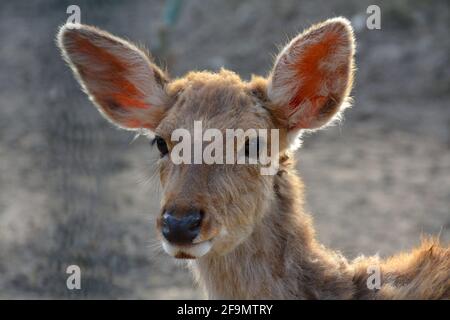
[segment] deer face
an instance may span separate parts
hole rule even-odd
[[[228,71],[222,71],[218,74],[204,73],[191,73],[186,77],[169,84],[167,90],[174,97],[170,110],[155,130],[162,154],[160,161],[160,178],[163,188],[162,210],[157,221],[157,227],[161,234],[164,248],[168,253],[177,257],[198,257],[211,250],[222,253],[228,252],[251,233],[254,226],[266,210],[270,200],[273,177],[260,174],[260,165],[225,163],[226,130],[235,129],[258,129],[275,128],[274,120],[259,98],[256,85],[242,82],[236,75]],[[173,160],[175,143],[170,137],[177,128],[185,128],[193,138],[195,134],[194,122],[200,120],[204,130],[213,129],[223,134],[223,163],[203,164],[175,164]],[[233,151],[245,148],[245,144],[240,148],[235,144]],[[206,145],[200,149],[205,152]],[[200,141],[191,141],[194,145]]]
[[[344,107],[352,82],[354,43],[351,28],[346,20],[337,18],[315,26],[293,39],[280,53],[268,78],[254,78],[248,82],[243,81],[234,73],[223,70],[218,73],[192,72],[182,78],[173,80],[152,63],[147,54],[130,43],[92,27],[69,25],[62,27],[58,36],[58,44],[80,83],[102,115],[117,126],[129,130],[145,130],[152,136],[161,154],[158,163],[163,196],[157,220],[157,229],[165,251],[176,258],[198,258],[207,254],[226,254],[244,241],[264,218],[274,200],[274,175],[261,174],[261,162],[239,164],[237,154],[247,158],[249,145],[259,145],[273,160],[283,156],[295,143],[302,131],[318,129],[335,119]],[[180,143],[190,146],[182,151],[182,157],[195,158],[195,149],[204,155],[209,145],[203,141],[214,139],[201,130],[199,141],[195,123],[201,123],[202,130],[212,129],[216,134],[214,141],[223,145],[223,149],[216,149],[212,154],[223,157],[223,161],[207,162],[178,161]],[[256,136],[232,136],[233,145],[227,150],[228,129],[255,130]],[[183,139],[174,139],[174,135],[180,128],[192,138],[188,143]],[[262,137],[261,130],[278,130],[276,138],[269,133]],[[230,149],[237,155],[228,158]]]

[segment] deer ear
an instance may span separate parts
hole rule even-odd
[[[72,25],[68,24],[61,28],[57,37],[58,45],[65,59],[75,74],[78,81],[105,118],[122,128],[130,130],[145,128],[154,130],[165,114],[167,97],[164,88],[167,81],[164,73],[150,61],[148,55],[130,43],[93,27],[82,25]]]
[[[277,58],[269,79],[268,88],[268,97],[273,105],[274,113],[282,119],[289,130],[310,129],[316,129],[330,122],[342,110],[351,89],[353,77],[353,71],[354,41],[352,29],[348,20],[341,18],[334,18],[312,27],[296,37],[281,51]]]

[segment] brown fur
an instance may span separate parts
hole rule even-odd
[[[74,72],[103,115],[120,126],[132,130],[139,126],[163,138],[171,150],[174,146],[170,138],[174,129],[183,128],[192,131],[194,120],[203,120],[203,129],[216,128],[222,131],[228,128],[263,128],[280,130],[280,168],[275,176],[260,175],[259,165],[175,165],[168,154],[159,160],[160,179],[163,187],[163,197],[156,227],[161,235],[161,214],[167,209],[180,217],[192,208],[200,208],[205,212],[200,233],[193,243],[198,244],[210,241],[212,246],[209,252],[188,262],[197,281],[205,288],[210,298],[275,299],[450,299],[450,249],[441,247],[437,240],[426,240],[418,249],[383,260],[376,257],[362,257],[349,261],[337,252],[328,249],[317,242],[311,217],[304,209],[303,184],[294,169],[293,152],[302,130],[319,128],[335,119],[345,107],[352,84],[354,43],[351,27],[345,19],[332,19],[311,29],[293,39],[280,54],[268,79],[257,77],[248,82],[243,81],[233,72],[222,70],[218,73],[192,72],[182,78],[171,81],[135,47],[102,31],[84,26],[74,30],[62,27],[57,41]],[[372,291],[367,285],[368,268],[376,266],[381,270],[381,287]],[[173,254],[174,258],[189,259],[195,256],[181,246]],[[147,77],[135,73],[147,71]],[[97,73],[90,71],[94,63]],[[117,71],[115,75],[109,74],[111,70]]]

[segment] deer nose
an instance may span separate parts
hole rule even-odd
[[[192,242],[198,235],[200,231],[201,223],[203,215],[201,211],[194,210],[196,211],[191,211],[181,217],[175,217],[173,213],[167,211],[163,214],[162,219],[162,233],[165,238],[171,243],[182,245],[192,244]]]

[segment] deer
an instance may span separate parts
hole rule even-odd
[[[442,245],[437,237],[424,238],[416,249],[383,259],[377,256],[360,256],[351,260],[319,243],[316,237],[311,215],[305,210],[304,185],[295,168],[295,151],[299,148],[303,133],[325,128],[339,120],[343,112],[351,103],[351,92],[355,70],[355,40],[351,23],[344,17],[335,17],[314,25],[293,38],[279,53],[267,77],[253,75],[250,80],[243,80],[235,73],[223,68],[219,71],[192,71],[181,77],[173,79],[154,63],[147,50],[92,26],[67,24],[61,27],[57,36],[57,45],[82,88],[104,118],[121,129],[148,134],[160,152],[157,165],[162,191],[161,208],[156,220],[157,235],[164,252],[187,263],[196,282],[203,288],[210,299],[450,299],[450,248]],[[259,172],[260,164],[174,164],[171,152],[179,142],[171,140],[171,135],[178,127],[192,132],[194,122],[200,120],[207,127],[222,131],[228,128],[278,129],[278,153],[270,155],[280,163],[274,175],[264,175]],[[379,283],[375,288],[371,284],[372,269],[378,272]],[[268,140],[261,144],[276,143]]]

